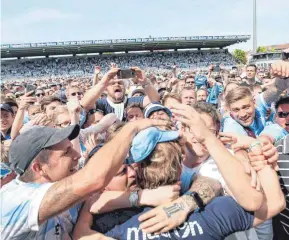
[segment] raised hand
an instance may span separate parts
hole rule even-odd
[[[172,123],[171,122],[157,119],[143,119],[128,123],[126,126],[128,126],[132,127],[135,131],[136,134],[141,131],[147,128],[155,126],[156,127],[171,127],[172,125]]]
[[[29,108],[29,106],[37,101],[36,97],[30,97],[30,95],[35,91],[31,91],[27,93],[23,96],[21,98],[19,106],[19,109],[24,110]]]
[[[99,143],[97,139],[98,133],[90,133],[88,134],[87,134],[85,139],[84,140],[84,144],[86,149],[87,155],[96,147]]]
[[[274,77],[281,78],[289,78],[289,62],[282,61],[278,61],[274,63],[271,66],[271,75],[272,73]]]
[[[99,74],[101,71],[101,67],[99,66],[95,66],[94,74],[95,72],[95,74]]]
[[[211,136],[212,134],[208,128],[207,128],[206,124],[199,113],[192,107],[187,105],[181,104],[176,104],[171,110],[174,116],[176,121],[180,121],[181,122],[185,125],[190,128],[191,134],[192,132],[197,141],[201,143],[205,140],[206,136]]]
[[[78,100],[73,100],[68,102],[67,101],[67,106],[69,113],[74,113],[72,114],[78,113],[76,114],[80,113],[81,109],[81,108],[80,104]]]
[[[116,77],[117,73],[121,70],[118,68],[111,68],[103,77],[100,82],[106,87],[109,86],[109,85],[111,81],[112,80]]]
[[[137,83],[141,85],[144,85],[148,83],[148,79],[146,77],[145,72],[138,67],[131,67],[130,69],[134,71],[135,71],[136,75],[136,78],[133,80]]]

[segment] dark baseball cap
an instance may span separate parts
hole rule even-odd
[[[29,166],[34,159],[43,149],[51,147],[67,139],[72,140],[76,138],[79,134],[80,130],[80,125],[72,125],[65,128],[59,129],[47,127],[40,126],[36,126],[32,128],[32,129],[21,134],[13,141],[10,147],[9,154],[9,160],[11,169],[20,175],[22,175]]]
[[[1,110],[4,110],[8,112],[12,113],[12,115],[14,115],[14,111],[13,110],[9,104],[0,104],[1,106]]]

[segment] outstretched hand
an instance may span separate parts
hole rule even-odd
[[[183,104],[176,104],[171,110],[177,122],[178,121],[179,121],[189,127],[191,132],[192,132],[197,141],[201,143],[205,140],[206,136],[212,135],[212,134],[206,125],[205,121],[203,120],[201,116],[193,107]]]

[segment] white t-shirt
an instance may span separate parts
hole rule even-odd
[[[213,158],[210,155],[210,157],[195,168],[193,169],[195,170],[197,175],[199,175],[212,178],[220,182],[223,188],[227,185],[226,184]]]
[[[41,202],[44,196],[53,183],[40,184],[34,183],[24,183],[17,178],[2,187],[0,191],[1,195],[1,239],[22,239],[53,240],[66,240],[71,238],[73,227],[76,222],[81,205],[78,205],[50,219],[41,225],[38,224],[38,214]]]

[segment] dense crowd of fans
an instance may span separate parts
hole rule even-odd
[[[2,61],[1,74],[3,80],[10,79],[25,78],[29,79],[50,78],[59,78],[91,76],[93,73],[93,65],[101,66],[104,71],[108,71],[110,62],[115,62],[119,67],[124,68],[131,66],[138,66],[145,70],[154,69],[160,71],[166,71],[172,67],[176,62],[180,68],[186,68],[207,67],[211,64],[222,63],[227,66],[234,66],[236,63],[232,55],[226,51],[220,50],[214,50],[205,52],[207,51],[194,52],[190,51],[180,52],[160,52],[137,54],[112,54],[96,56],[55,58],[35,59],[24,60]]]
[[[255,65],[236,67],[233,59],[228,53],[165,53],[124,56],[116,56],[34,60],[2,65],[3,77],[22,76],[22,80],[2,82],[1,91],[1,230],[2,239],[158,239],[193,239],[284,240],[289,238],[288,182],[289,172],[289,62],[282,61],[272,64],[270,71],[260,72]],[[93,78],[88,77],[92,64],[95,65]],[[62,75],[67,75],[67,78],[50,79]],[[81,72],[79,78],[72,73]],[[160,68],[168,71],[157,72]]]

